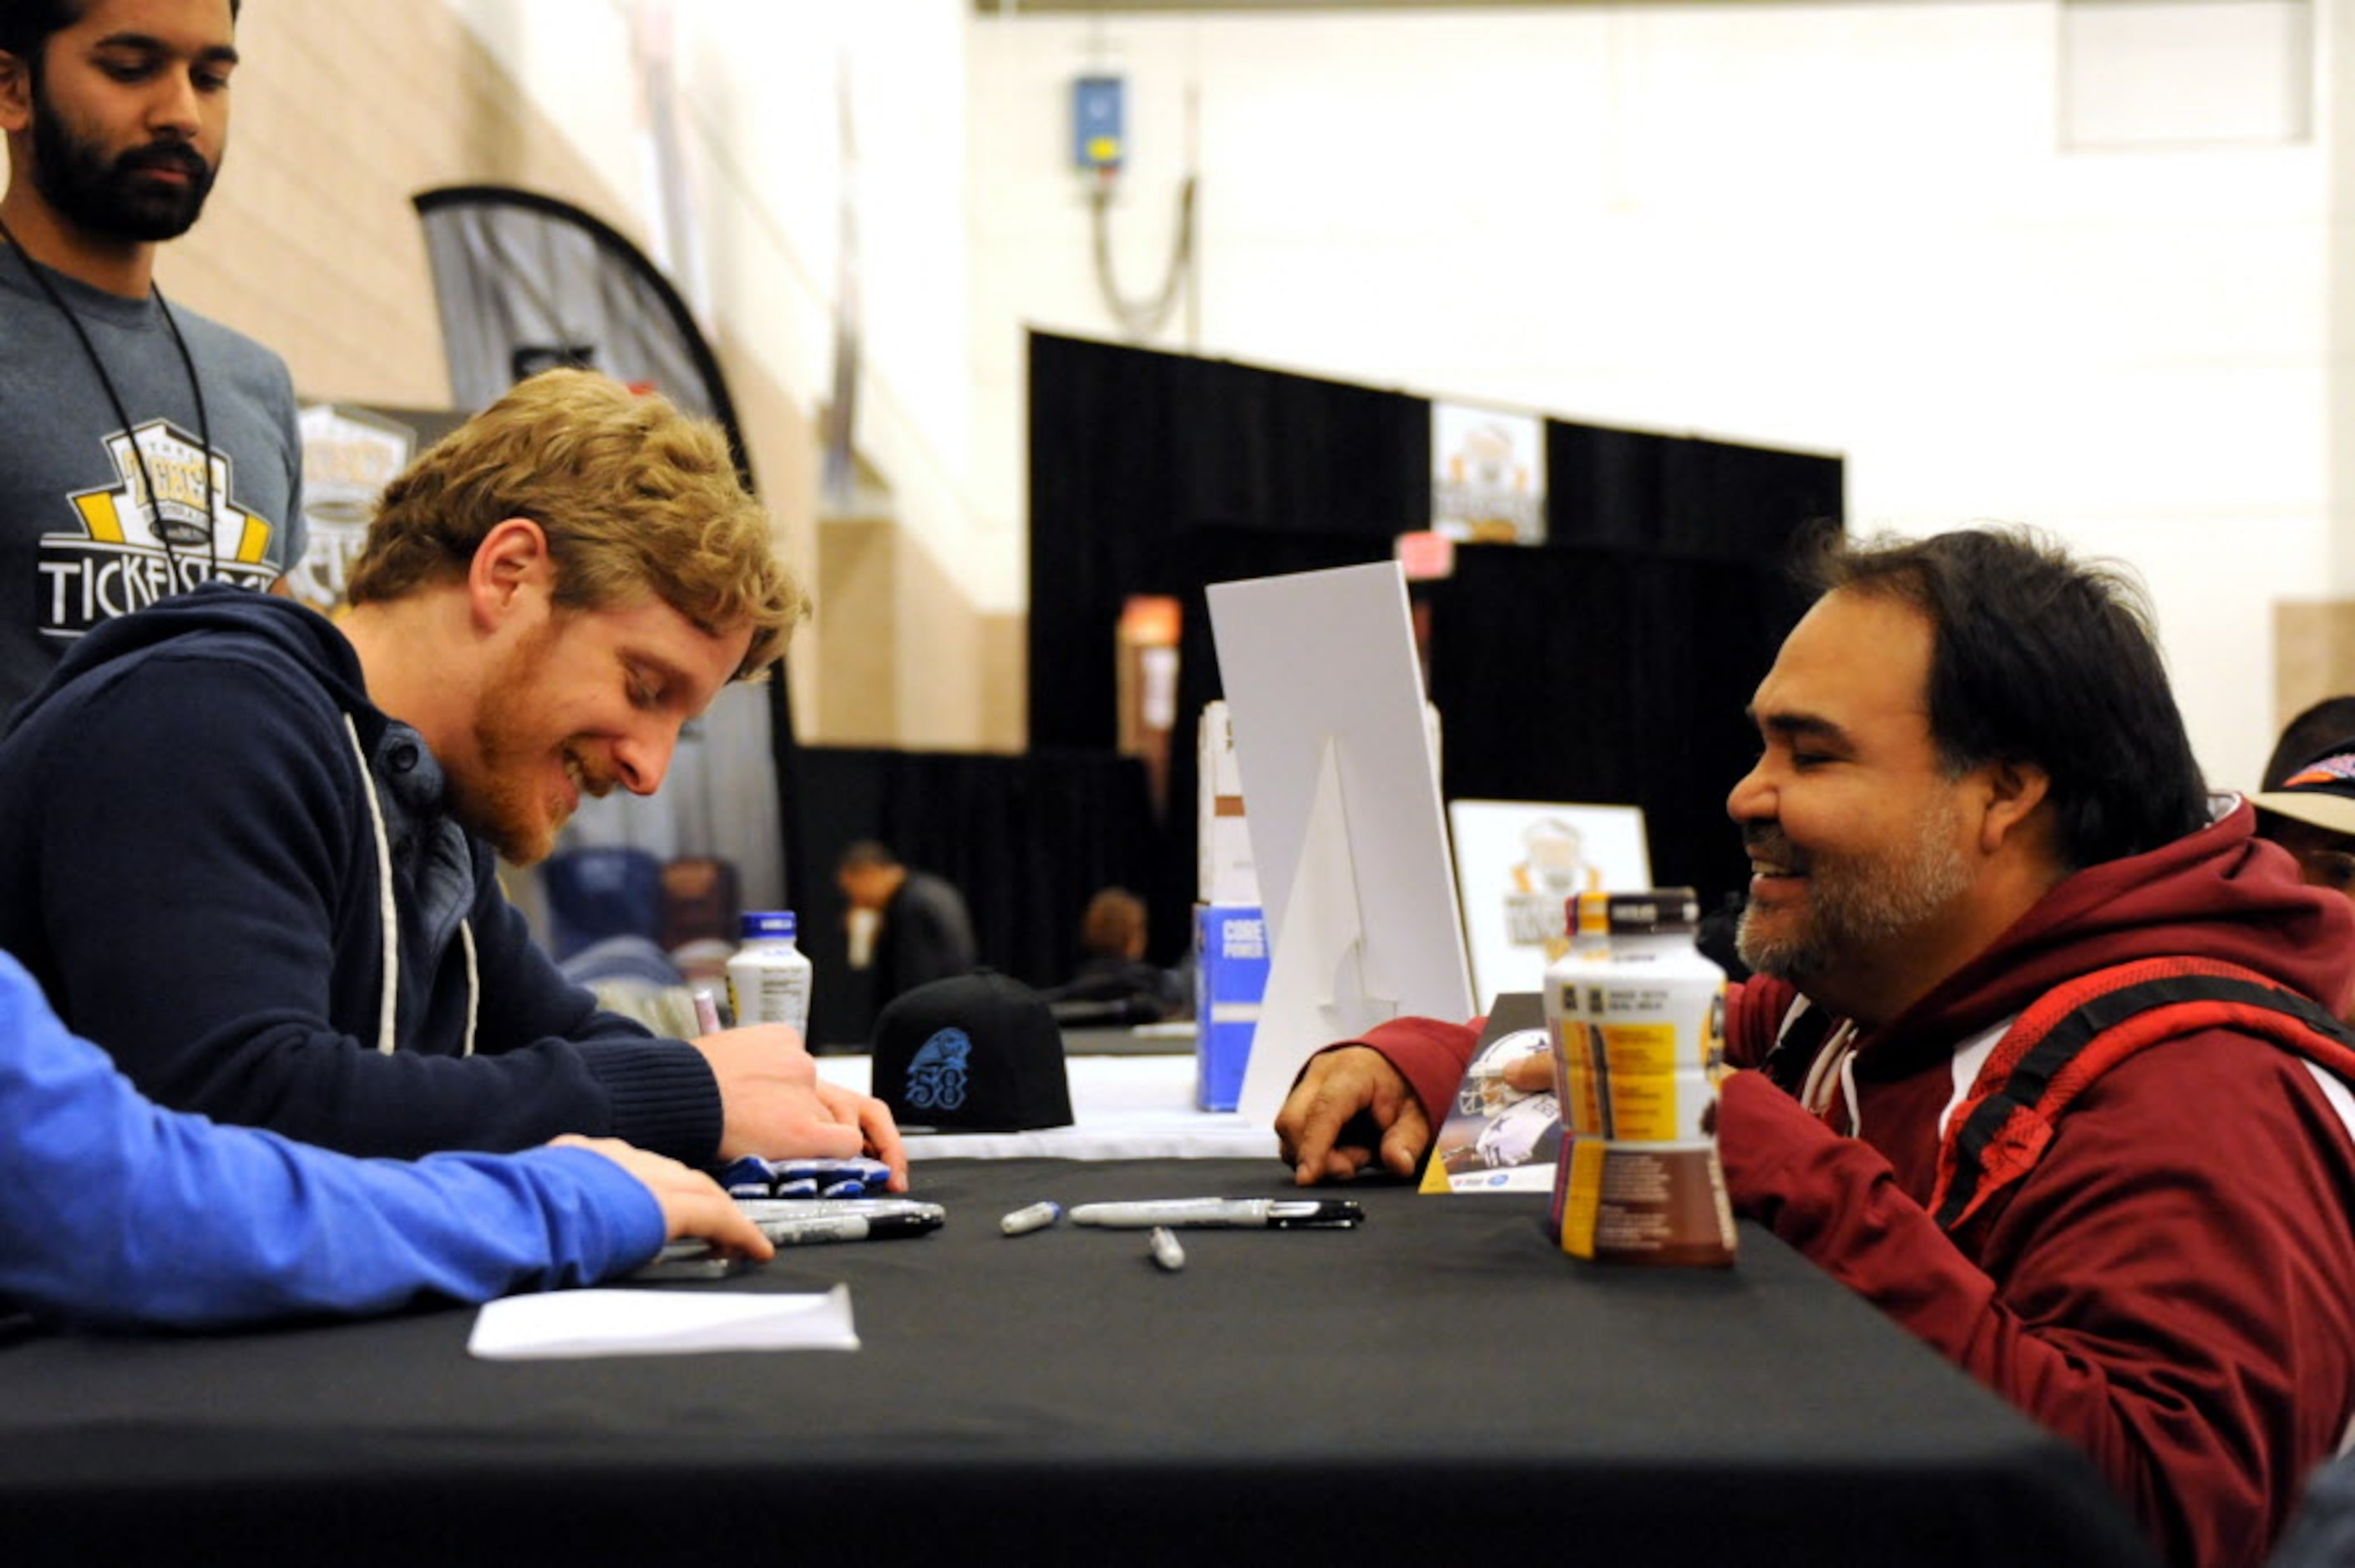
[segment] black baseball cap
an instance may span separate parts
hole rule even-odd
[[[872,1090],[903,1126],[960,1130],[1011,1131],[1069,1126],[1073,1120],[1060,1032],[1045,997],[1018,980],[986,969],[917,986],[886,1004],[877,1019],[872,1040]]]

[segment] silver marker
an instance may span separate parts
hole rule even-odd
[[[1150,1232],[1149,1244],[1152,1259],[1162,1270],[1173,1273],[1185,1267],[1186,1255],[1174,1232],[1165,1226],[1156,1226]]]
[[[1020,1235],[1053,1225],[1064,1216],[1064,1211],[1060,1205],[1050,1201],[1041,1201],[1009,1213],[1000,1220],[1001,1231],[1007,1236]]]
[[[1305,1200],[1195,1198],[1083,1204],[1072,1209],[1070,1216],[1075,1224],[1116,1228],[1174,1226],[1232,1228],[1336,1228],[1356,1226],[1364,1217],[1360,1205],[1350,1200]]]
[[[772,1198],[736,1198],[736,1207],[754,1223],[814,1219],[837,1219],[854,1215],[871,1218],[903,1215],[915,1216],[936,1227],[946,1221],[946,1208],[939,1203],[903,1197],[864,1197],[783,1199]]]
[[[938,1228],[939,1221],[920,1214],[900,1213],[819,1218],[756,1220],[757,1228],[774,1245],[781,1247],[805,1245],[891,1239],[919,1235]]]

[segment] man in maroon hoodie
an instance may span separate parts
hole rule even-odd
[[[2355,984],[2355,919],[2345,898],[2302,885],[2292,856],[2254,838],[2247,802],[2208,796],[2132,588],[2020,534],[1966,530],[1917,543],[1831,544],[1818,565],[1822,595],[1785,642],[1751,707],[1763,750],[1728,800],[1753,865],[1739,950],[1757,977],[1732,990],[1725,1080],[1718,1131],[1732,1203],[2094,1459],[2171,1562],[2214,1565],[2261,1562],[2312,1467],[2339,1448],[2355,1409],[2355,1061],[2332,1021]],[[1311,1059],[1276,1123],[1300,1182],[1416,1169],[1472,1050],[1476,1027],[1404,1018]],[[2089,994],[2125,986],[2100,1016],[2061,1019]]]

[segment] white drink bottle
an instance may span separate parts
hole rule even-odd
[[[730,1002],[736,1024],[787,1023],[806,1036],[813,977],[812,962],[797,947],[796,916],[791,911],[748,912],[741,916],[741,945],[726,965]]]
[[[1697,947],[1698,900],[1688,887],[1607,895],[1608,956],[1561,964],[1549,973],[1548,1010],[1564,1083],[1564,1137],[1552,1216],[1564,1252],[1599,1261],[1663,1265],[1731,1265],[1736,1236],[1714,1138],[1716,1082],[1722,1070],[1725,976]]]

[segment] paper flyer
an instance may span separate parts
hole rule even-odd
[[[852,1321],[848,1287],[838,1284],[827,1292],[789,1294],[669,1288],[588,1288],[516,1296],[489,1301],[481,1308],[467,1347],[473,1356],[495,1360],[550,1359],[803,1349],[856,1351],[860,1347]]]
[[[1508,992],[1499,996],[1442,1126],[1420,1187],[1424,1193],[1552,1191],[1561,1136],[1559,1100],[1550,1084],[1550,1046],[1539,992]],[[1547,1065],[1547,1087],[1527,1091],[1512,1087],[1504,1077],[1508,1064],[1532,1056]]]

